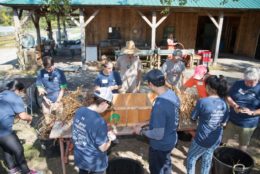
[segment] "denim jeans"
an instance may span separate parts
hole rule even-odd
[[[149,149],[149,169],[151,174],[171,174],[172,168],[171,157],[171,150],[169,151],[162,151],[156,150],[151,147]]]
[[[215,149],[219,146],[219,142],[215,143],[215,144],[208,148],[207,148],[200,146],[193,140],[188,152],[187,159],[186,167],[187,169],[187,174],[195,174],[195,168],[197,160],[201,157],[202,157],[201,170],[200,174],[209,174],[211,168],[213,153]]]

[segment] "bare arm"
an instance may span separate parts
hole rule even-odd
[[[62,88],[59,93],[59,95],[56,101],[56,102],[60,102],[64,94],[65,90],[66,89]]]
[[[109,148],[111,144],[111,143],[110,139],[109,141],[105,143],[100,146],[99,145],[99,150],[103,152],[107,151]]]
[[[23,120],[30,122],[32,121],[32,116],[26,113],[26,112],[22,112],[18,114],[18,117]]]

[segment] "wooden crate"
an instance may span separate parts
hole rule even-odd
[[[109,124],[110,120],[110,116],[114,113],[116,113],[120,115],[120,119],[118,124],[116,125],[119,126],[133,126],[139,123],[147,121],[150,119],[150,115],[152,107],[152,95],[148,93],[127,93],[125,94],[114,94],[113,103],[113,108],[105,112],[103,115],[105,119]]]

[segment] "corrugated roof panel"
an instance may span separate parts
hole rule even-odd
[[[181,7],[208,8],[214,8],[235,9],[260,9],[260,0],[240,0],[238,1],[228,0],[228,3],[222,4],[220,3],[224,0],[187,0],[186,4],[182,6],[179,5],[179,1],[178,0],[174,0],[172,4],[172,7]],[[100,6],[98,5],[118,6],[163,6],[160,2],[160,0],[71,0],[71,4],[74,5],[95,5]],[[0,4],[5,5],[41,5],[45,2],[42,0],[0,0]]]

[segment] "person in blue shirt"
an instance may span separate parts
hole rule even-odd
[[[171,156],[171,151],[175,146],[177,142],[177,132],[179,117],[179,113],[180,103],[179,99],[176,94],[165,86],[165,78],[162,72],[157,69],[153,69],[146,74],[145,78],[148,82],[148,85],[151,90],[155,92],[158,96],[155,100],[151,113],[151,118],[149,122],[149,129],[147,130],[141,128],[142,125],[135,127],[134,131],[136,134],[143,135],[149,138],[149,145],[150,143],[149,152],[149,168],[151,174],[171,174],[172,169]]]
[[[202,156],[201,167],[201,174],[209,174],[211,166],[213,154],[214,150],[218,147],[221,141],[223,132],[223,127],[228,120],[229,116],[228,106],[225,100],[227,96],[227,82],[223,78],[223,76],[218,77],[214,75],[210,75],[205,81],[206,85],[206,90],[208,94],[208,97],[204,98],[198,100],[194,109],[191,116],[191,120],[198,120],[198,125],[195,137],[192,142],[188,152],[186,166],[187,170],[187,174],[195,174],[195,168],[197,160]]]
[[[248,146],[250,142],[251,137],[254,131],[257,127],[259,121],[260,111],[260,85],[259,80],[260,80],[258,68],[254,67],[248,67],[244,73],[244,80],[240,80],[235,82],[230,89],[229,94],[228,100],[230,107],[230,121],[227,125],[226,130],[225,128],[223,139],[223,143],[228,143],[228,140],[232,138],[237,134],[239,135],[239,145],[240,149],[246,151]]]
[[[101,113],[105,112],[112,103],[113,95],[110,89],[105,87],[101,87],[98,91],[95,91],[92,100],[91,104],[87,107],[82,107],[77,110],[74,117],[72,127],[72,138],[74,146],[74,156],[75,164],[79,169],[79,174],[105,174],[106,169],[108,165],[108,158],[106,152],[110,146],[112,141],[116,139],[115,135],[112,131],[108,131],[107,125],[105,121],[100,114]]]
[[[32,120],[32,116],[28,115],[25,110],[25,104],[20,96],[24,91],[24,85],[18,81],[14,80],[7,84],[7,89],[0,93],[0,131],[0,147],[2,148],[6,164],[10,174],[14,174],[20,172],[23,174],[34,174],[37,172],[29,169],[24,155],[24,150],[22,145],[17,135],[12,129],[14,122],[15,116],[30,123]]]
[[[50,124],[52,119],[50,116],[51,116],[51,110],[57,110],[58,113],[61,112],[62,108],[61,100],[67,87],[67,83],[66,78],[63,71],[59,69],[54,67],[54,60],[53,58],[49,56],[45,56],[44,58],[43,56],[43,64],[44,68],[38,72],[37,76],[36,85],[40,96],[43,96],[42,108],[45,118],[46,124]]]
[[[113,93],[118,93],[122,85],[122,81],[119,73],[118,72],[113,70],[113,63],[108,61],[106,61],[103,65],[103,69],[104,70],[100,71],[95,80],[95,89],[97,90],[101,87],[109,87]]]

